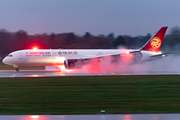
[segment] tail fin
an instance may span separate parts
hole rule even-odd
[[[165,33],[168,27],[162,27],[148,42],[140,49],[143,50],[156,52],[158,52],[162,43]]]

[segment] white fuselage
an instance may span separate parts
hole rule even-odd
[[[3,59],[3,61],[5,64],[21,66],[51,66],[60,65],[64,65],[64,60],[69,59],[81,59],[102,56],[126,53],[127,51],[129,52],[138,51],[140,50],[129,50],[111,49],[43,49],[35,50],[30,49],[26,50],[21,50],[10,53],[8,56]],[[141,51],[142,56],[142,60],[149,58],[152,55],[156,55],[161,53],[158,52],[153,52],[145,51]]]

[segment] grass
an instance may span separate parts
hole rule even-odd
[[[0,78],[0,114],[83,114],[100,113],[101,110],[105,110],[107,114],[108,113],[178,113],[180,110],[180,76],[154,75],[156,76],[91,76],[89,77],[85,76],[77,77],[79,76],[67,77],[53,77],[31,78]]]

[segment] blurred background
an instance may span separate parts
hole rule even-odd
[[[180,1],[176,0],[168,1],[158,0],[160,1],[153,0],[149,1],[137,0],[135,1],[131,0],[127,1],[119,0],[115,0],[111,1],[107,0],[79,0],[75,1],[69,0],[36,0],[26,1],[16,0],[10,1],[0,0],[0,53],[1,59],[12,51],[24,49],[30,49],[34,46],[37,46],[41,49],[105,49],[115,49],[121,47],[131,49],[139,48],[153,35],[163,26],[167,26],[169,27],[162,44],[161,51],[165,52],[176,51],[180,51],[180,27],[179,23],[180,19],[179,15],[180,7],[179,8]]]

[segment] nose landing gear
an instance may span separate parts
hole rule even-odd
[[[19,70],[19,68],[16,68],[17,73]]]
[[[16,71],[18,72],[19,70],[18,65],[14,65]]]

